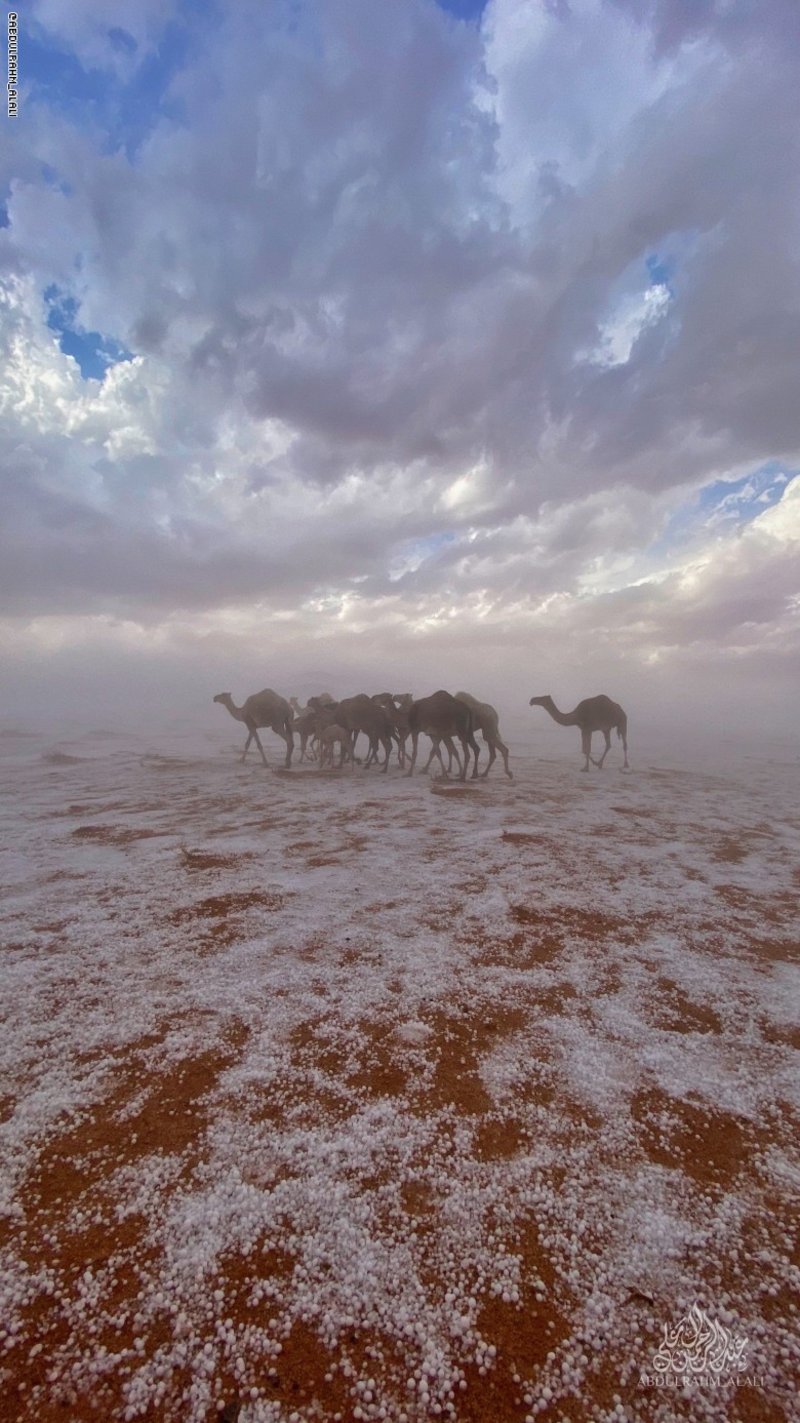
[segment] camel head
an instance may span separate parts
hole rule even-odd
[[[543,706],[552,702],[552,698],[549,694],[544,696],[534,697],[530,699],[529,705],[532,706],[538,705]]]
[[[231,693],[227,692],[223,692],[214,696],[213,701],[215,703],[220,703],[226,705],[232,700]]]

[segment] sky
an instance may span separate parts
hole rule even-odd
[[[800,6],[789,0],[578,0],[242,0],[220,4],[156,0],[32,0],[19,17],[20,115],[7,119],[0,157],[0,647],[6,672],[0,719],[63,709],[136,717],[157,706],[203,721],[220,689],[242,699],[267,684],[287,694],[465,687],[505,708],[549,692],[562,707],[603,690],[640,716],[789,733],[800,646],[800,246],[798,228]]]

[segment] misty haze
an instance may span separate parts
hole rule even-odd
[[[0,799],[0,1062],[0,1415],[17,1423],[357,1423],[616,1423],[791,1423],[800,1368],[798,973],[800,479],[798,194],[800,10],[783,0],[272,0],[34,1],[8,25],[15,78],[0,155]]]

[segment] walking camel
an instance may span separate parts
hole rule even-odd
[[[338,702],[323,703],[316,697],[309,698],[309,709],[314,710],[318,737],[326,727],[335,723],[346,731],[350,737],[349,748],[351,757],[355,762],[355,745],[358,735],[362,732],[367,736],[369,747],[367,765],[378,759],[379,745],[382,745],[385,753],[382,770],[386,772],[392,747],[391,726],[388,713],[384,707],[375,703],[367,694],[361,693]]]
[[[489,750],[489,762],[481,775],[484,779],[488,774],[499,750],[503,759],[505,771],[508,778],[514,779],[509,767],[509,753],[507,745],[502,741],[499,732],[499,719],[497,711],[491,704],[481,702],[467,692],[457,692],[454,697],[469,707],[473,714],[474,730],[481,732],[483,739]]]
[[[293,730],[300,740],[300,763],[305,760],[312,761],[316,760],[315,746],[317,742],[317,728],[316,717],[312,709],[301,709],[300,715],[295,714]]]
[[[295,717],[294,730],[300,737],[300,762],[307,760],[312,761],[316,759],[316,750],[318,741],[316,723],[318,707],[335,705],[331,693],[323,692],[309,699],[304,708],[296,696],[291,696],[288,700]]]
[[[454,737],[460,741],[464,759],[460,771],[460,779],[465,781],[470,749],[474,754],[473,779],[478,775],[477,767],[480,751],[473,734],[473,715],[470,707],[444,690],[439,690],[430,696],[412,702],[408,712],[408,721],[412,742],[410,769],[405,773],[409,776],[413,775],[417,754],[419,733],[423,732],[432,739],[433,745],[425,770],[429,767],[434,755],[438,755],[444,772],[444,765],[439,748],[440,743],[443,739],[449,750]]]
[[[319,761],[320,768],[324,769],[328,765],[334,770],[334,748],[337,743],[339,747],[339,755],[338,768],[341,769],[346,761],[350,762],[352,768],[354,764],[350,742],[350,735],[347,730],[334,723],[322,730],[319,737],[320,752]]]
[[[396,695],[389,692],[384,692],[372,695],[371,700],[378,706],[385,710],[389,719],[390,733],[397,746],[399,766],[404,769],[406,759],[405,745],[409,735],[408,716],[408,710],[413,700],[412,694],[402,694]]]
[[[258,732],[258,728],[269,728],[286,742],[285,768],[290,768],[294,746],[293,727],[293,714],[289,703],[271,689],[265,689],[250,696],[240,708],[236,706],[229,692],[219,693],[213,698],[213,702],[223,704],[236,720],[245,723],[249,734],[240,760],[244,761],[251,743],[254,739],[265,766],[269,766]]]
[[[398,758],[400,766],[404,768],[408,757],[406,743],[411,734],[409,722],[409,711],[415,699],[410,692],[396,694],[386,693],[377,694],[373,699],[386,706],[393,721],[393,733],[398,746]],[[438,757],[443,775],[449,775],[454,761],[461,772],[461,759],[450,735],[432,736],[433,747],[422,773],[426,773],[435,755]],[[445,767],[441,751],[441,741],[444,741],[448,754],[448,766]]]
[[[610,747],[612,730],[616,730],[624,750],[624,769],[629,769],[627,754],[627,717],[622,707],[603,694],[581,701],[572,712],[564,713],[558,710],[550,695],[530,698],[530,706],[542,706],[557,723],[564,726],[575,726],[580,729],[582,752],[586,761],[581,771],[589,771],[589,761],[601,770]],[[592,735],[597,730],[605,736],[605,749],[598,761],[591,756]]]

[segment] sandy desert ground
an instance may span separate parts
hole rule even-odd
[[[796,752],[730,757],[726,766],[631,742],[633,773],[623,776],[616,747],[603,774],[581,775],[577,732],[512,744],[515,777],[464,785],[371,772],[265,771],[256,759],[237,763],[243,730],[208,711],[208,731],[128,735],[109,730],[58,737],[8,727],[2,735],[2,1229],[0,1375],[4,1419],[51,1420],[427,1420],[790,1420],[799,1373],[797,911],[800,859]],[[746,1368],[687,1388],[647,1383],[662,1336],[696,1303],[746,1346]],[[264,738],[276,767],[281,745]]]

